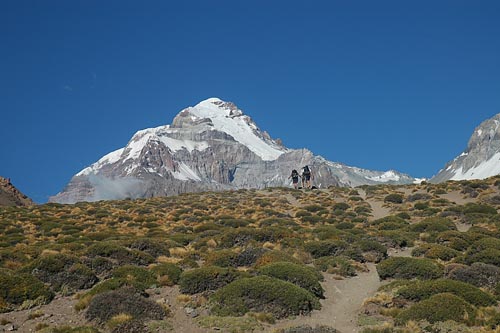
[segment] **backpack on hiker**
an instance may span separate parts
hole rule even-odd
[[[303,169],[303,175],[306,176],[310,176],[311,174],[311,172],[308,166],[306,165]]]

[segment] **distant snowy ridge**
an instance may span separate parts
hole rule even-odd
[[[500,113],[481,123],[474,131],[467,146],[466,150],[450,162],[435,176],[429,181],[433,182],[440,182],[448,180],[460,180],[483,179],[500,174]]]
[[[125,146],[106,155],[96,162],[77,173],[60,193],[49,200],[66,203],[107,199],[135,198],[168,195],[195,191],[251,188],[263,188],[271,186],[290,186],[289,174],[292,169],[298,169],[308,164],[314,172],[314,184],[319,187],[336,186],[355,186],[367,184],[403,184],[415,182],[414,178],[393,170],[385,171],[373,171],[329,161],[305,149],[289,149],[270,137],[268,133],[259,129],[255,122],[234,104],[213,97],[180,111],[170,124],[137,131]]]

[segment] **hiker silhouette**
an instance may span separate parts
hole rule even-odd
[[[310,189],[311,187],[311,179],[313,179],[313,175],[311,170],[308,165],[305,165],[302,169],[302,176],[301,174],[302,181],[302,187]]]
[[[293,185],[296,190],[298,188],[299,178],[301,178],[301,177],[297,171],[298,170],[293,169],[290,176],[287,178],[290,179],[291,177]]]

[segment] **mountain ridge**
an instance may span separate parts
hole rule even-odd
[[[11,182],[10,178],[5,178],[0,176],[0,206],[29,206],[34,204],[32,200],[24,194],[19,191]]]

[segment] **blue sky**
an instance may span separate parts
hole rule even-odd
[[[430,177],[464,149],[473,130],[482,121],[500,112],[500,1],[399,1],[184,1],[5,1],[0,4],[0,84],[1,132],[0,176],[11,178],[15,186],[38,202],[43,202],[63,188],[74,174],[109,152],[125,145],[136,130],[170,123],[180,110],[211,96],[234,102],[275,138],[280,138],[291,148],[306,147],[325,158],[364,168],[380,170],[396,169],[416,177]]]

